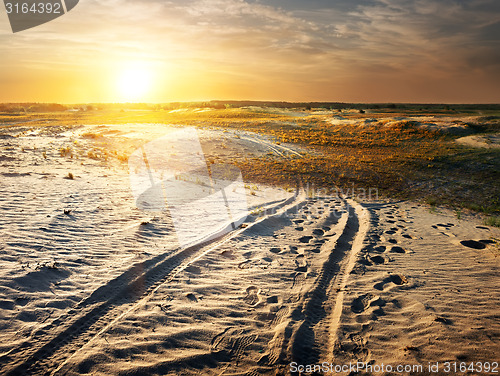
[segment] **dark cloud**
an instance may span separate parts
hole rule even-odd
[[[484,42],[496,42],[500,41],[500,21],[498,21],[491,24],[489,24],[478,29],[478,39]],[[498,45],[495,47],[497,48],[500,46]]]

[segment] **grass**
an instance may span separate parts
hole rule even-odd
[[[415,121],[406,119],[396,121],[388,119],[422,115],[451,116],[467,125],[469,133],[492,133],[500,131],[500,115],[497,109],[441,109],[398,105],[360,113],[359,108],[334,110],[329,113],[312,110],[278,108],[212,108],[201,111],[190,109],[174,112],[157,108],[131,111],[110,109],[84,112],[30,113],[0,113],[1,132],[26,132],[34,128],[56,133],[83,125],[139,123],[154,123],[220,129],[227,131],[249,131],[267,135],[282,145],[289,143],[299,144],[307,152],[286,159],[271,153],[258,157],[251,157],[229,162],[234,163],[242,170],[246,182],[277,184],[283,187],[294,187],[299,182],[317,187],[334,187],[347,188],[353,185],[367,189],[375,188],[383,195],[400,199],[414,199],[426,202],[433,207],[444,205],[464,210],[469,209],[495,215],[500,214],[500,151],[496,149],[474,149],[459,145],[454,142],[458,135],[443,134],[420,128]],[[131,144],[114,145],[104,134],[87,132],[70,148],[60,149],[61,156],[75,156],[103,161],[114,161],[125,164],[135,146]],[[331,122],[337,115],[351,122],[339,123]],[[469,116],[480,117],[471,123]],[[492,216],[493,221],[498,221],[498,217]]]
[[[500,216],[489,216],[485,219],[484,223],[485,225],[490,226],[496,227],[500,227]]]

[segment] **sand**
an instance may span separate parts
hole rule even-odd
[[[480,135],[462,137],[457,139],[456,142],[463,145],[472,147],[477,148],[496,149],[500,148],[500,134],[489,134],[491,135],[486,135],[478,136]]]
[[[497,362],[500,353],[499,274],[499,228],[484,226],[478,216],[425,206],[418,203],[319,195],[300,188],[285,190],[251,184],[245,186],[249,214],[240,227],[206,241],[202,239],[189,246],[180,246],[171,217],[166,212],[152,213],[138,210],[131,192],[128,165],[77,152],[104,142],[132,148],[172,131],[171,126],[130,124],[126,126],[87,126],[76,129],[12,129],[0,138],[0,215],[0,294],[0,365],[2,374],[113,375],[254,375],[299,374],[289,365],[342,364],[365,362],[374,365],[424,365],[439,362],[440,374],[444,374],[444,362]],[[278,145],[271,139],[253,134],[204,130],[200,137],[205,155],[238,158],[269,153],[286,158],[305,151],[293,145]],[[72,158],[61,149],[72,143]]]

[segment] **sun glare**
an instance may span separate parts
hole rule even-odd
[[[120,98],[125,101],[140,101],[145,100],[151,89],[152,85],[152,77],[151,70],[143,66],[135,65],[124,68],[119,74],[118,79],[118,89]]]

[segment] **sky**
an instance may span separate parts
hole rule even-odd
[[[500,103],[500,0],[160,0],[81,0],[72,11],[53,21],[22,32],[12,33],[5,8],[0,4],[0,102],[33,102],[83,103],[136,101],[161,103],[175,101],[228,100],[332,101],[351,102]]]

